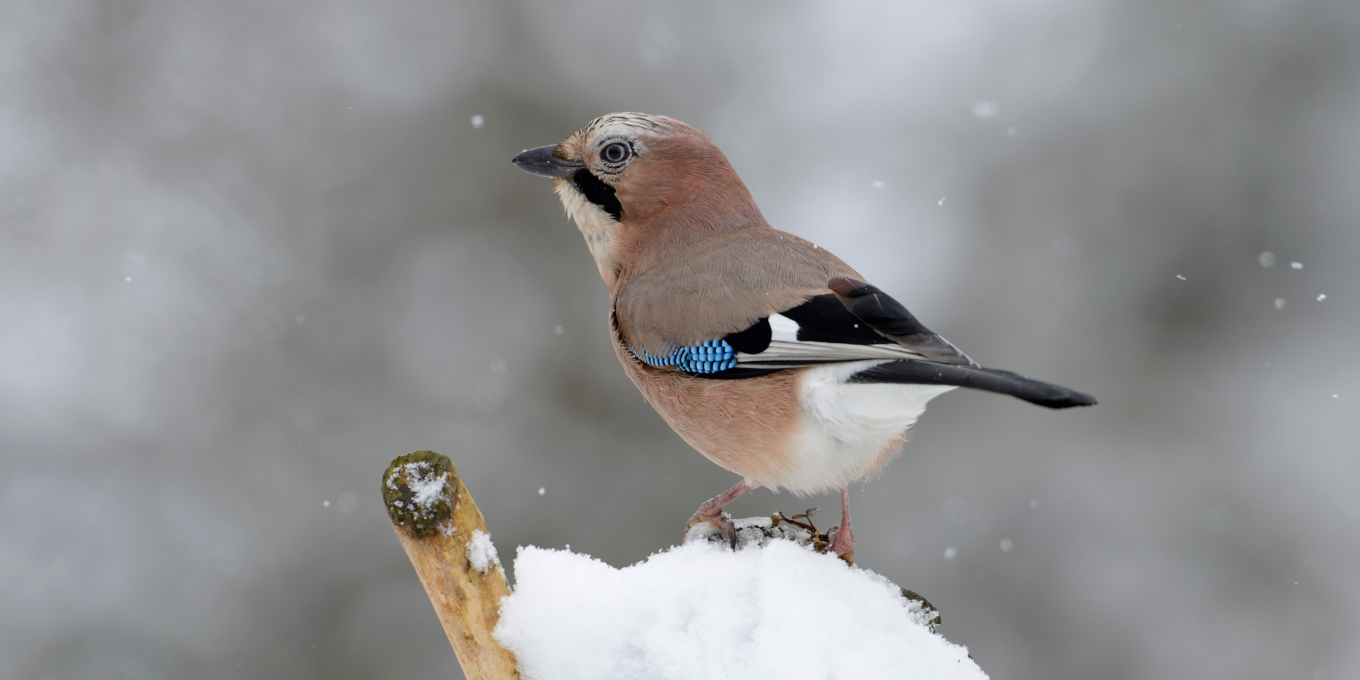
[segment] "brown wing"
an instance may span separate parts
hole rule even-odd
[[[760,320],[799,305],[814,296],[831,294],[828,281],[836,277],[860,278],[856,272],[837,257],[803,239],[770,228],[752,227],[709,237],[694,247],[621,282],[614,299],[614,316],[620,332],[627,341],[654,354],[665,355],[676,347],[691,346],[747,329]]]

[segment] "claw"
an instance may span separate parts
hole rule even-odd
[[[844,532],[839,525],[832,528],[828,531],[829,539],[828,551],[838,556],[848,564],[854,565],[854,539],[853,532],[847,527]]]
[[[697,512],[690,519],[686,527],[686,535],[695,526],[702,523],[708,524],[722,532],[730,547],[735,549],[737,541],[735,526],[730,516],[724,512],[701,516],[701,512]]]
[[[707,523],[722,531],[730,546],[735,550],[737,543],[736,530],[731,518],[724,510],[725,506],[738,496],[759,486],[759,482],[748,485],[744,480],[723,494],[704,502],[689,520],[686,526],[686,533],[698,523]]]

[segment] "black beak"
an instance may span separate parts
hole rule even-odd
[[[553,155],[557,145],[548,145],[523,151],[512,159],[513,163],[523,170],[532,174],[548,177],[559,178],[568,178],[578,170],[584,167],[581,163],[565,160]]]

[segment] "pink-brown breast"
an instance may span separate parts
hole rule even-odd
[[[789,450],[801,425],[802,409],[798,399],[798,371],[784,371],[764,376],[735,380],[710,379],[691,376],[675,370],[651,367],[637,360],[621,341],[616,330],[612,330],[614,348],[626,372],[651,405],[683,439],[711,461],[749,480],[776,483],[789,475],[795,463]]]

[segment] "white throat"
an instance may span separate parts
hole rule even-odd
[[[588,200],[577,190],[567,182],[559,182],[556,191],[568,215],[576,224],[583,235],[602,277],[611,286],[616,276],[618,258],[615,249],[615,238],[621,225],[608,213],[598,206]]]

